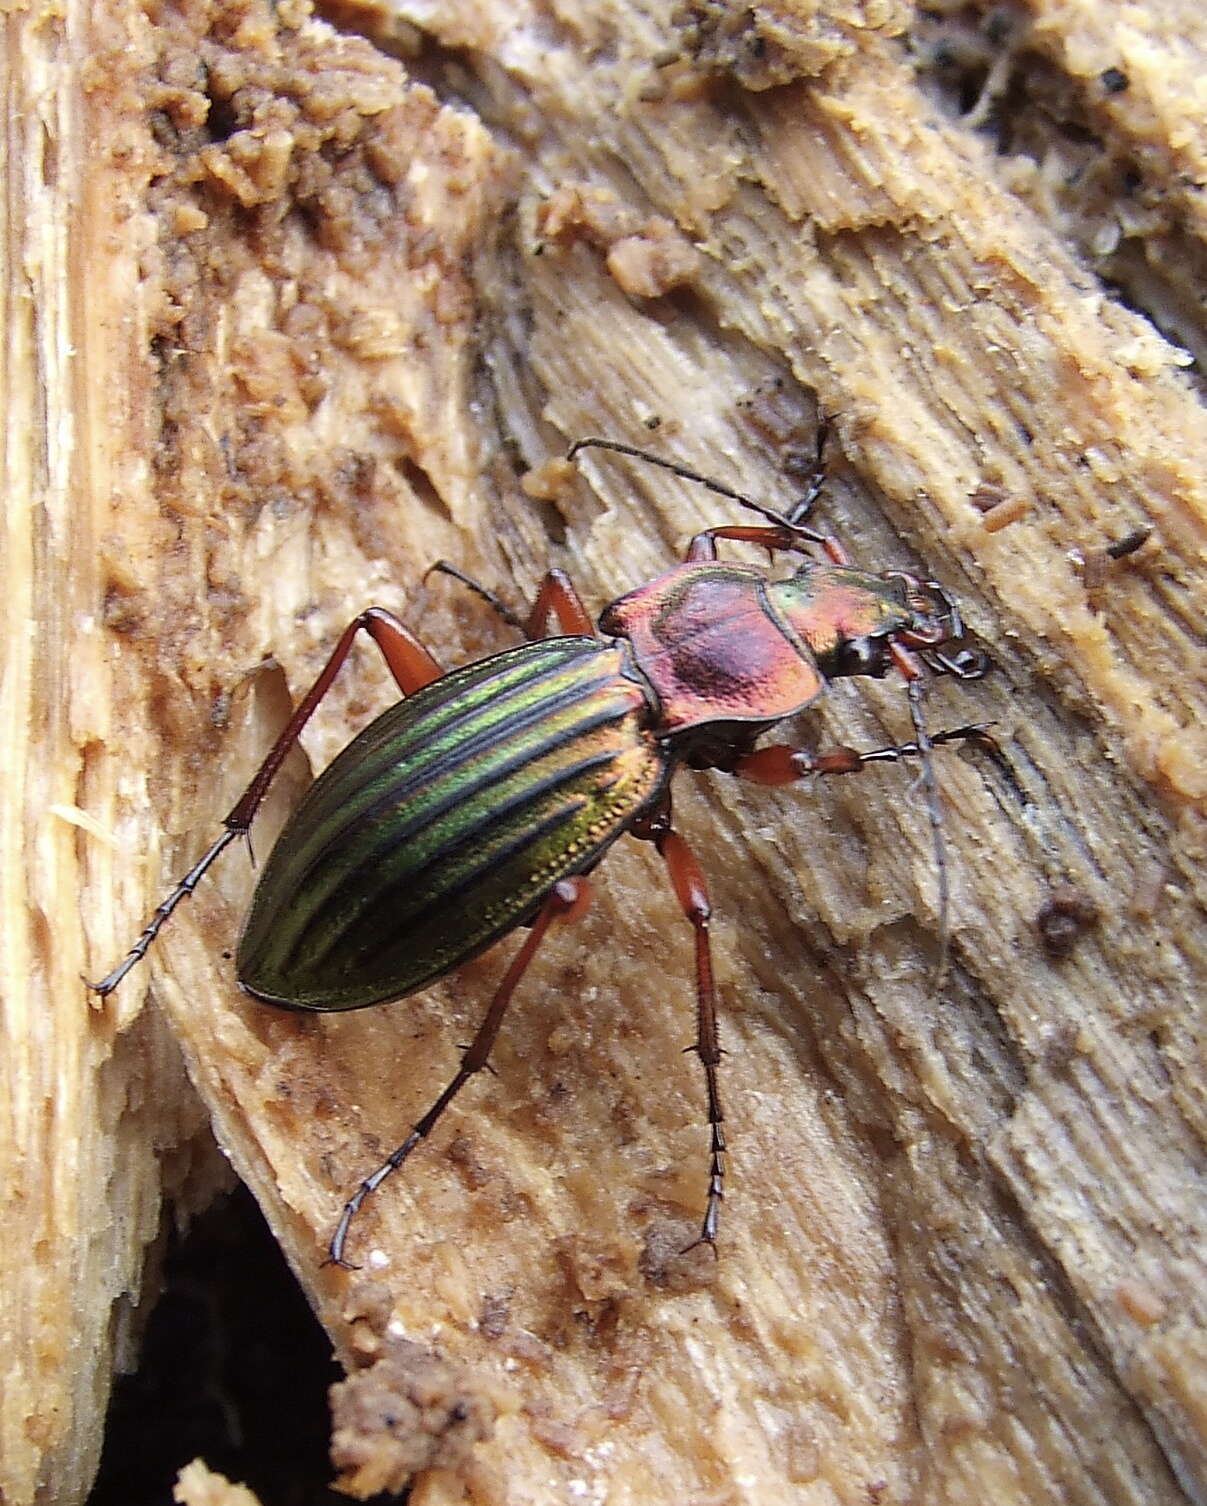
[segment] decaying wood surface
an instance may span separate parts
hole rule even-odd
[[[1203,1038],[1204,685],[1201,659],[1207,444],[1200,371],[1207,145],[1200,92],[1207,28],[1199,8],[1040,1],[922,16],[902,0],[744,5],[495,0],[312,12],[299,0],[153,8],[68,4],[7,15],[7,136],[4,914],[6,1242],[0,1300],[10,1353],[0,1418],[4,1501],[78,1501],[94,1465],[112,1356],[167,1194],[198,1204],[214,1179],[180,1061],[357,1379],[336,1416],[340,1468],[362,1494],[419,1469],[413,1502],[732,1501],[1157,1503],[1207,1500]],[[955,591],[996,666],[982,683],[933,687],[932,725],[992,720],[1008,764],[954,751],[939,760],[951,878],[952,966],[936,995],[936,868],[915,778],[900,767],[780,794],[684,775],[675,814],[712,878],[731,1162],[719,1259],[680,1254],[702,1211],[706,1138],[693,1031],[689,936],[654,857],[626,841],[607,859],[588,919],[549,944],[509,1017],[494,1065],[353,1228],[356,1275],[319,1265],[342,1200],[443,1085],[500,972],[496,955],[413,1001],[344,1018],[295,1018],[243,1000],[226,961],[253,876],[235,853],[167,931],[152,961],[99,1009],[78,981],[112,965],[171,880],[197,856],[347,619],[371,601],[397,609],[450,665],[508,640],[482,603],[425,568],[443,555],[518,602],[556,562],[597,606],[662,569],[725,504],[657,472],[597,456],[572,475],[548,463],[588,432],[642,442],[783,505],[821,409],[834,421],[824,516],[862,564],[922,566]],[[909,735],[899,688],[836,688],[795,734],[871,747]],[[305,740],[317,767],[390,695],[384,673],[365,651]],[[1150,542],[1104,569],[1101,550],[1143,525]]]

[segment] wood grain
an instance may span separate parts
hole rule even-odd
[[[10,84],[27,103],[8,167],[5,711],[22,734],[5,748],[5,1154],[12,1238],[4,1262],[2,1323],[25,1367],[6,1380],[0,1414],[5,1501],[79,1500],[93,1463],[120,1293],[137,1290],[164,1194],[199,1202],[215,1179],[181,1058],[220,1143],[255,1192],[356,1380],[342,1405],[341,1465],[362,1493],[420,1467],[412,1501],[1182,1502],[1207,1500],[1204,1283],[1203,579],[1207,441],[1199,370],[1204,21],[1191,7],[974,6],[938,19],[891,0],[671,6],[597,1],[332,9],[245,2],[142,13],[123,6],[8,16]],[[924,806],[901,768],[778,794],[685,775],[675,813],[713,882],[731,1162],[719,1260],[678,1254],[703,1208],[706,1136],[693,1033],[689,937],[655,859],[626,842],[606,862],[589,917],[548,946],[509,1018],[494,1066],[353,1228],[358,1275],[319,1266],[339,1205],[445,1082],[503,964],[491,956],[418,999],[344,1019],[295,1019],[241,999],[225,963],[253,877],[235,853],[114,999],[91,1011],[78,978],[112,965],[170,881],[199,854],[345,621],[371,601],[399,610],[450,665],[506,638],[483,605],[425,567],[447,556],[518,603],[556,562],[597,606],[667,566],[695,528],[730,519],[715,497],[603,456],[571,478],[546,465],[586,432],[641,442],[782,505],[821,410],[834,423],[824,515],[862,564],[924,568],[954,590],[995,665],[983,683],[933,687],[932,725],[993,720],[1007,763],[951,752],[939,764],[952,885],[952,968],[936,994],[936,877]],[[838,686],[792,733],[871,747],[909,734],[899,688]],[[317,767],[390,695],[367,652],[305,742]],[[1064,957],[1045,949],[1037,917],[1070,891],[1094,913]],[[1141,524],[1151,540],[1104,571],[1093,558]]]

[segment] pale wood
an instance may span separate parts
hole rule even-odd
[[[499,1414],[488,1442],[437,1430],[413,1500],[806,1501],[1172,1502],[1204,1499],[1203,717],[1201,629],[1207,422],[1179,351],[1093,278],[1058,179],[1002,159],[922,91],[895,35],[912,15],[903,3],[796,4],[745,9],[704,8],[700,56],[655,68],[684,45],[662,4],[411,5],[403,13],[456,55],[420,52],[414,69],[458,86],[484,116],[442,108],[378,50],[291,9],[171,13],[156,33],[115,7],[67,53],[44,58],[63,100],[45,221],[76,205],[65,248],[48,236],[38,297],[28,298],[29,247],[10,247],[6,710],[38,737],[8,744],[6,1000],[14,1226],[5,1272],[5,1331],[45,1346],[3,1400],[4,1499],[77,1499],[96,1435],[109,1306],[157,1225],[151,1151],[184,1135],[189,1109],[145,991],[164,1009],[223,1145],[252,1186],[346,1360],[388,1359],[401,1394]],[[547,948],[506,1026],[495,1067],[353,1229],[356,1277],[318,1266],[341,1200],[442,1085],[486,1001],[498,957],[411,1002],[342,1019],[296,1019],[241,1000],[225,961],[252,878],[236,854],[102,1013],[89,1016],[77,978],[114,962],[170,879],[196,856],[345,620],[370,600],[400,610],[450,664],[502,641],[489,612],[423,568],[443,554],[519,600],[554,561],[596,605],[661,569],[723,505],[666,477],[601,457],[570,484],[537,467],[588,431],[646,442],[774,501],[790,498],[783,446],[811,443],[815,397],[836,428],[824,514],[864,564],[924,565],[958,593],[997,667],[983,684],[934,688],[934,725],[993,718],[1018,783],[975,756],[941,760],[953,894],[953,968],[935,997],[935,874],[926,818],[907,771],[776,794],[685,776],[675,810],[713,879],[731,1163],[720,1259],[675,1257],[702,1208],[705,1134],[692,1028],[689,939],[655,860],[626,842],[607,860],[590,917]],[[1036,1],[1032,47],[1069,72],[1115,154],[1142,156],[1153,203],[1185,197],[1205,118],[1191,107],[1204,24],[1191,10],[1138,39],[1136,13]],[[900,694],[888,686],[836,690],[800,731],[865,746],[907,734]],[[199,58],[217,94],[237,66],[263,106],[251,126],[197,148]],[[389,691],[367,653],[306,745],[320,765]],[[1066,960],[1044,954],[1034,917],[1060,883],[1090,895],[1101,917]],[[1076,559],[1147,520],[1156,537],[1089,591]],[[978,506],[996,495],[1023,514],[991,533]],[[664,300],[638,297],[641,276],[687,279]],[[1106,66],[1128,71],[1128,92],[1093,92]],[[8,20],[29,47],[49,45],[27,17]]]
[[[147,379],[145,293],[137,263],[155,234],[145,207],[146,116],[137,70],[149,56],[136,14],[91,16],[89,6],[9,7],[0,70],[6,122],[0,178],[3,189],[3,541],[0,550],[3,626],[0,870],[2,877],[0,1128],[5,1237],[0,1262],[0,1327],[6,1354],[0,1381],[0,1500],[79,1501],[91,1485],[113,1365],[131,1360],[130,1336],[149,1248],[160,1230],[165,1192],[187,1204],[212,1196],[216,1159],[205,1113],[185,1079],[180,1052],[160,1017],[144,1009],[137,991],[104,1013],[92,1010],[81,977],[96,961],[81,921],[99,922],[107,936],[118,921],[109,884],[88,882],[100,853],[122,866],[104,812],[117,784],[139,804],[160,742],[139,710],[111,698],[112,635],[104,624],[105,550],[118,511],[145,556],[156,503],[146,484],[156,422]],[[93,115],[88,92],[106,47],[122,51]]]

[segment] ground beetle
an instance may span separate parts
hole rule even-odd
[[[565,573],[549,571],[525,620],[444,561],[435,566],[477,590],[528,641],[447,674],[417,638],[389,612],[372,607],[352,621],[210,848],[164,900],[123,962],[94,988],[106,996],[145,953],[168,917],[225,848],[247,830],[272,780],[363,630],[381,651],[404,697],[357,736],[314,783],[281,834],[261,875],[237,952],[238,984],[255,998],[290,1009],[352,1010],[403,997],[431,984],[521,926],[530,926],[453,1078],[405,1141],[348,1201],[331,1242],[330,1259],[342,1265],[350,1223],[364,1201],[430,1131],[467,1080],[485,1067],[510,999],[552,921],[579,913],[589,898],[586,876],[622,832],[655,843],[696,940],[697,1054],[704,1068],[711,1146],[706,1210],[697,1242],[716,1247],[725,1147],[717,1075],[720,1060],[706,881],[694,855],[672,825],[669,783],[675,768],[716,769],[771,786],[912,756],[922,759],[936,839],[944,930],[946,883],[929,755],[935,744],[985,735],[973,724],[928,736],[921,715],[921,666],[967,679],[984,671],[980,657],[956,646],[964,633],[955,604],[939,585],[902,571],[872,573],[851,567],[842,544],[803,522],[822,487],[822,428],[816,469],[803,499],[786,516],[689,469],[612,441],[585,438],[573,447],[612,450],[661,465],[762,515],[762,525],[711,527],[692,538],[683,563],[609,605],[594,626]],[[916,741],[862,753],[844,746],[819,756],[790,745],[754,746],[772,725],[812,704],[832,678],[899,670],[908,687]],[[790,578],[775,579],[768,568],[718,560],[718,539],[805,555]],[[561,635],[544,637],[551,618]]]

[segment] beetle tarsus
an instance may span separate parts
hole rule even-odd
[[[402,1144],[369,1176],[364,1179],[346,1203],[329,1245],[327,1263],[349,1270],[357,1270],[361,1267],[344,1259],[344,1250],[351,1225],[363,1204],[392,1173],[401,1167],[415,1147],[428,1131],[423,1128],[424,1121],[421,1121]]]
[[[709,1181],[706,1208],[700,1234],[687,1249],[691,1249],[701,1244],[709,1246],[716,1257],[720,1214],[724,1195],[724,1159],[727,1149],[724,1134],[714,1066],[706,1065],[709,1093],[711,1139]]]
[[[427,1139],[449,1105],[471,1077],[489,1066],[489,1056],[514,991],[533,959],[551,924],[558,919],[575,919],[585,911],[590,893],[589,881],[581,876],[559,880],[547,897],[528,934],[512,960],[491,1001],[484,1020],[466,1050],[452,1079],[399,1147],[376,1170],[363,1180],[346,1204],[329,1246],[329,1263],[348,1267],[343,1251],[353,1219],[366,1201],[392,1173],[400,1168],[421,1140]]]
[[[181,879],[155,910],[150,920],[118,966],[97,983],[88,983],[88,987],[101,998],[108,997],[146,954],[166,922],[181,902],[192,894],[214,861],[239,833],[228,826],[202,857]]]
[[[718,1238],[720,1212],[723,1199],[723,1172],[717,1167],[711,1176],[706,1210],[699,1235],[680,1251],[680,1255],[686,1255],[700,1246],[705,1246],[710,1249],[715,1259],[719,1259]]]
[[[807,475],[806,490],[786,514],[793,525],[802,525],[811,514],[823,490],[827,477],[827,469],[825,463],[825,452],[832,429],[832,420],[827,416],[819,414],[815,442],[815,456],[812,472]]]
[[[734,765],[733,771],[736,776],[767,785],[783,785],[808,778],[860,772],[865,765],[883,762],[896,762],[925,755],[918,742],[912,741],[863,751],[842,744],[818,753],[785,744],[769,745],[742,756]],[[989,723],[973,723],[928,735],[931,747],[959,741],[971,741],[1000,757],[1001,751],[988,729]]]
[[[723,1195],[726,1147],[717,1070],[723,1057],[719,1042],[715,985],[709,931],[712,909],[706,880],[697,859],[685,840],[672,828],[669,798],[665,796],[661,804],[634,823],[633,835],[653,843],[664,862],[682,912],[693,928],[695,941],[697,1008],[697,1038],[691,1049],[698,1057],[705,1073],[707,1116],[710,1134],[710,1152],[707,1207],[700,1237],[695,1243],[715,1244]]]
[[[524,620],[493,591],[446,560],[440,559],[432,564],[423,576],[425,583],[431,575],[437,573],[444,574],[457,581],[488,604],[495,613],[509,626],[520,632],[525,632]]]
[[[437,560],[425,574],[425,579],[433,573],[445,574],[458,581],[481,598],[510,626],[532,641],[544,637],[550,617],[555,620],[563,635],[595,636],[594,624],[569,577],[563,570],[549,570],[543,578],[533,605],[526,618],[517,613],[494,592],[445,560]]]
[[[879,762],[896,762],[908,758],[925,756],[918,742],[913,741],[861,752],[846,747],[833,750],[840,755],[852,755],[858,762],[858,766]],[[969,741],[994,749],[998,748],[996,742],[988,731],[989,723],[974,723],[930,734],[928,740],[932,747],[959,741]],[[847,770],[834,767],[814,770],[821,773],[847,772]]]

